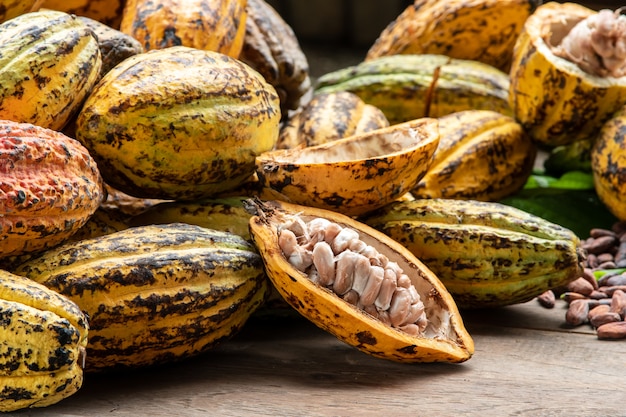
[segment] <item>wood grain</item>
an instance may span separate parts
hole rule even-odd
[[[564,326],[564,303],[549,311],[534,301],[499,309],[463,312],[464,322],[475,340],[476,354],[463,364],[399,364],[371,357],[348,346],[296,315],[260,316],[252,319],[236,337],[204,355],[175,364],[111,375],[87,375],[83,388],[75,395],[54,406],[17,412],[16,416],[50,417],[63,416],[159,417],[242,416],[490,416],[626,416],[624,385],[626,373],[625,341],[600,341],[588,325],[572,329]]]

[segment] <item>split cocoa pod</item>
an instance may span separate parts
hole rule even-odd
[[[246,201],[251,212],[255,213],[250,222],[250,233],[264,261],[266,273],[284,300],[305,317],[340,340],[372,356],[399,362],[464,362],[472,356],[474,349],[473,340],[465,328],[455,302],[436,276],[404,247],[383,234],[347,216],[331,211],[277,201],[250,200]]]
[[[575,3],[548,2],[538,7],[527,20],[515,46],[510,74],[509,102],[514,116],[537,142],[545,146],[556,146],[569,144],[595,135],[605,121],[626,102],[626,46],[623,41],[626,30],[626,16],[619,17],[619,12],[605,10],[601,13]]]
[[[262,195],[275,195],[273,198],[304,205],[336,211],[351,216],[360,215],[389,203],[407,193],[428,170],[439,142],[438,121],[432,118],[422,118],[309,147],[264,152],[256,158],[256,173],[262,185],[271,192]]]

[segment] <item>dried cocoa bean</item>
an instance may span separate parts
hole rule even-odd
[[[618,322],[622,321],[620,315],[614,312],[607,312],[595,315],[589,319],[590,324],[596,329],[601,326],[605,324],[614,322]]]
[[[594,239],[605,236],[610,236],[616,238],[618,237],[617,233],[612,230],[601,228],[592,228],[589,233],[589,236]]]
[[[626,275],[622,274],[615,274],[617,275],[612,275],[607,278],[605,282],[606,286],[615,286],[626,285]]]
[[[577,299],[579,300],[574,300],[570,303],[566,313],[566,317],[565,317],[567,324],[574,326],[578,326],[588,322],[589,304],[586,299]]]
[[[586,241],[583,245],[583,248],[589,253],[597,255],[603,253],[608,252],[612,247],[616,245],[619,241],[615,235],[606,235]]]
[[[585,277],[580,277],[567,284],[567,288],[569,292],[572,292],[580,294],[584,296],[587,296],[593,292],[595,288],[593,286]]]
[[[623,321],[626,316],[626,293],[622,290],[616,290],[613,294],[611,298],[610,311],[616,313],[620,316]]]
[[[569,291],[567,291],[562,295],[562,299],[568,303],[570,303],[576,300],[585,300],[588,298],[584,295],[576,292]]]
[[[600,326],[596,329],[598,339],[603,339],[607,340],[614,339],[622,339],[626,338],[626,321],[618,321],[604,324]]]
[[[598,281],[595,276],[592,269],[587,267],[583,268],[583,273],[582,277],[590,283],[594,290],[597,290],[599,286]]]
[[[548,290],[541,294],[537,297],[538,302],[544,307],[547,308],[552,308],[554,307],[556,302],[556,298],[555,294],[553,290]]]

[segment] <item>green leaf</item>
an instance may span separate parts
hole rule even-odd
[[[572,230],[580,239],[587,239],[592,228],[603,228],[610,229],[617,220],[600,200],[594,190],[582,189],[544,188],[536,188],[524,189],[514,195],[501,200],[500,202],[520,209]]]

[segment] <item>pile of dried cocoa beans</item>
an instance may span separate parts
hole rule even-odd
[[[550,290],[540,295],[537,299],[541,305],[547,308],[554,308],[557,297],[563,299],[567,304],[567,310],[565,316],[566,325],[574,327],[585,325],[590,325],[594,328],[599,339],[626,339],[626,222],[617,222],[609,229],[598,228],[590,230],[589,237],[581,243],[587,252],[587,258],[584,263],[584,272],[582,276],[573,281],[563,288]]]

